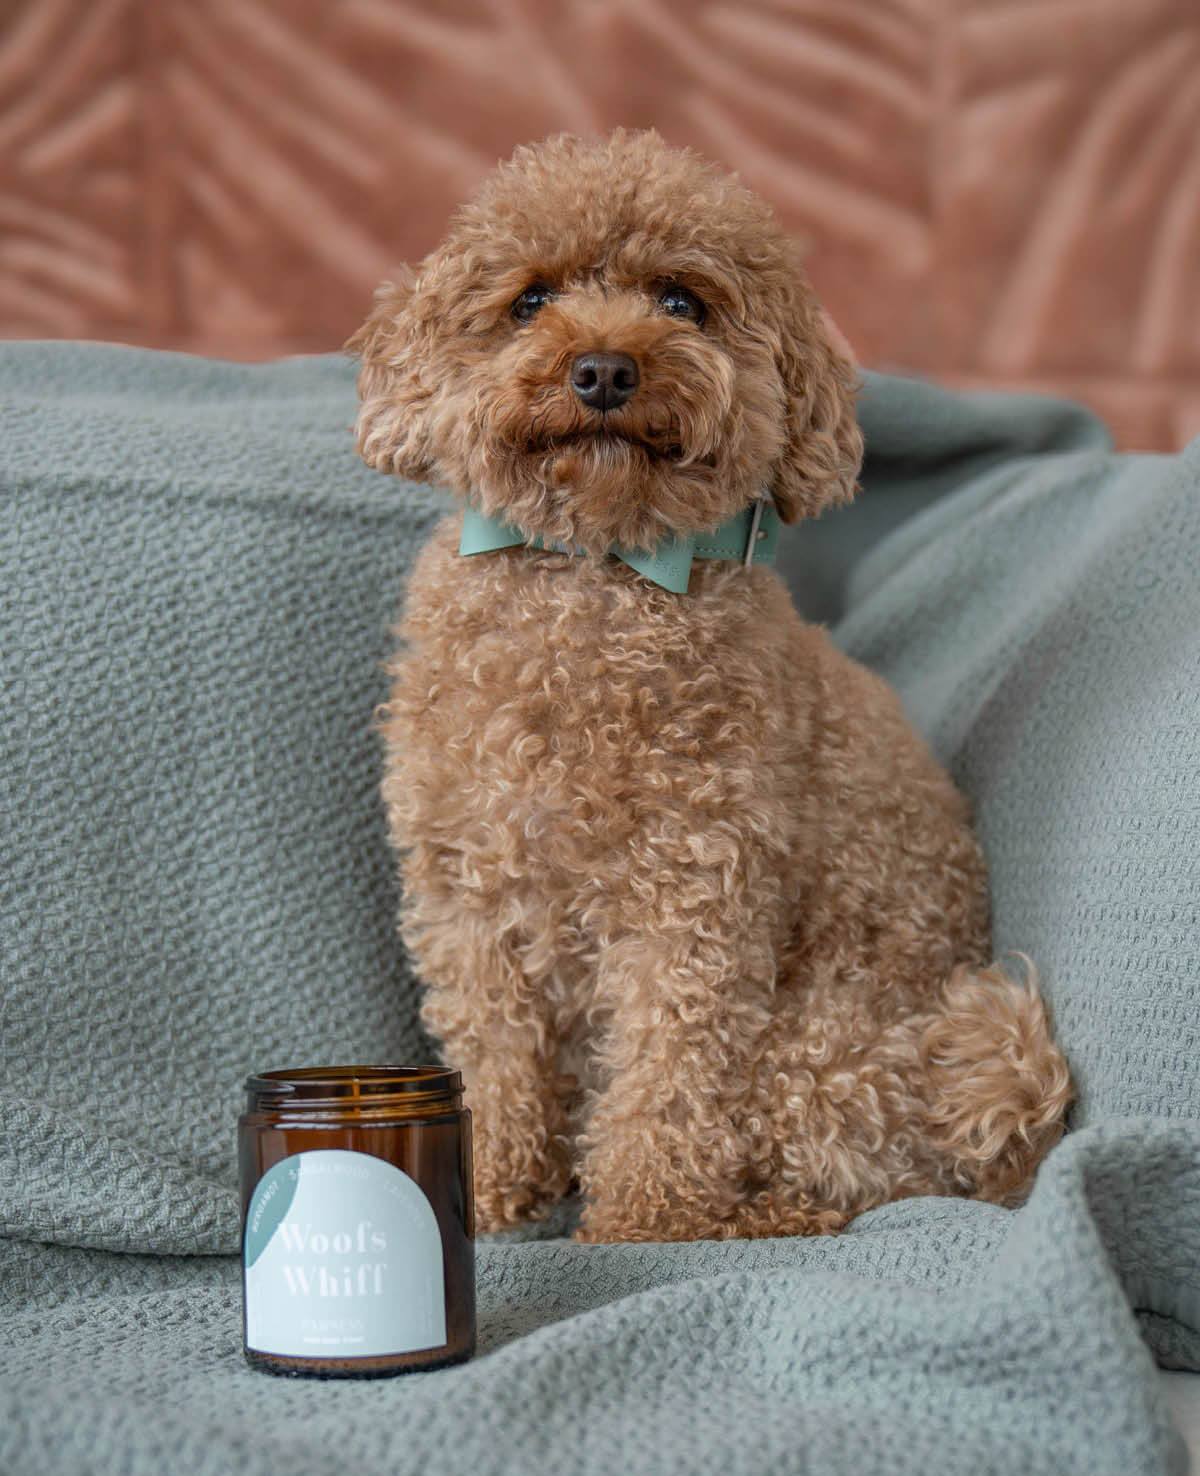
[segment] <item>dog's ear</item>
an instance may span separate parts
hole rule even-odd
[[[818,303],[797,264],[786,303],[779,347],[779,368],[786,398],[786,444],[775,471],[770,491],[784,522],[818,514],[825,508],[851,499],[857,490],[857,476],[861,463],[863,443],[853,404],[859,385],[853,364],[835,346]]]
[[[369,466],[416,480],[428,477],[432,469],[428,438],[431,402],[437,390],[413,307],[418,287],[416,272],[406,266],[394,281],[385,282],[377,289],[368,318],[344,345],[347,353],[362,359],[357,381],[360,405],[355,428],[358,452]]]

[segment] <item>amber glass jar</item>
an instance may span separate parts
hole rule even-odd
[[[247,1110],[238,1121],[243,1231],[244,1343],[248,1362],[273,1372],[328,1377],[379,1376],[459,1362],[475,1350],[475,1297],[470,1113],[463,1107],[461,1075],[439,1067],[338,1067],[270,1071],[247,1079]]]

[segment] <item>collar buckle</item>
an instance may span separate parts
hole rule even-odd
[[[765,537],[765,533],[759,532],[766,500],[766,493],[759,496],[754,505],[742,561],[744,567],[749,568],[753,563],[756,546],[760,539]]]

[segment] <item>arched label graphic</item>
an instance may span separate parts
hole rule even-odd
[[[372,1155],[344,1150],[316,1150],[290,1156],[273,1166],[257,1184],[249,1205],[243,1243],[247,1346],[259,1352],[302,1357],[370,1357],[441,1347],[446,1341],[444,1274],[441,1236],[432,1207],[420,1187],[398,1167]]]

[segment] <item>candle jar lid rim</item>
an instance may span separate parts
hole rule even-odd
[[[245,1088],[251,1099],[261,1103],[268,1099],[275,1105],[304,1105],[330,1100],[348,1104],[365,1099],[451,1097],[462,1092],[461,1071],[435,1065],[335,1065],[289,1068],[258,1072],[246,1079]]]

